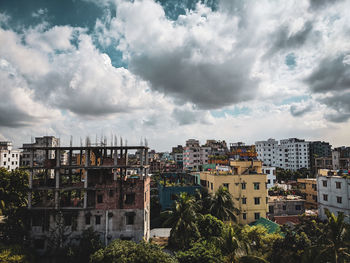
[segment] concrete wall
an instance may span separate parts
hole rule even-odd
[[[324,210],[326,208],[336,215],[340,212],[342,212],[346,215],[350,216],[350,183],[350,179],[339,177],[341,176],[320,176],[320,174],[317,178],[318,199],[319,209],[319,217],[323,220],[327,219]],[[339,203],[337,197],[341,197],[341,203]],[[337,188],[337,182],[340,183],[340,188]],[[346,220],[350,223],[350,217],[347,217]],[[324,181],[327,182],[325,187],[323,183]],[[324,198],[326,194],[327,198]]]

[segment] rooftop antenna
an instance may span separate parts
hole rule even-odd
[[[127,146],[127,142],[128,142],[126,138],[125,140],[125,146]]]
[[[111,131],[111,138],[110,145],[113,146],[113,133]]]
[[[146,138],[144,139],[145,145],[147,148],[148,146],[148,140]]]
[[[82,138],[80,136],[80,145],[82,148],[83,145]]]
[[[117,146],[117,136],[115,134],[114,139],[114,146]]]
[[[98,139],[97,134],[96,132],[95,145],[98,146]]]
[[[120,145],[122,148],[123,144],[123,140],[121,136],[120,138]]]
[[[140,141],[140,146],[143,146],[143,140],[142,135]]]
[[[70,139],[70,147],[72,147],[73,143],[73,136],[71,134]]]

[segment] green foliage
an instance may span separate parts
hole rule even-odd
[[[100,262],[107,263],[157,263],[176,263],[177,261],[174,257],[164,252],[156,245],[151,244],[145,242],[137,243],[130,241],[115,240],[109,245],[103,249],[101,249],[96,252],[91,256],[90,261],[92,263],[96,263]]]
[[[3,245],[0,244],[0,262],[15,263],[24,263],[29,262],[28,256],[25,254],[27,254],[20,246],[16,245],[7,246]]]
[[[224,258],[220,249],[213,243],[206,241],[200,241],[202,242],[195,243],[190,249],[176,253],[176,256],[180,263],[219,263],[224,262]]]
[[[91,255],[103,247],[102,243],[100,239],[99,234],[91,227],[83,231],[82,235],[80,236],[79,245],[74,245],[69,247],[68,252],[69,263],[70,262],[81,262],[83,263],[88,262]]]
[[[28,176],[26,172],[19,170],[15,170],[10,172],[4,169],[5,168],[0,168],[0,198],[1,202],[0,206],[1,214],[5,217],[4,222],[0,226],[0,231],[1,235],[0,240],[1,241],[7,244],[23,244],[25,237],[27,233],[26,228],[28,213],[26,207],[27,203],[28,183]]]
[[[200,236],[196,222],[198,215],[198,206],[194,197],[189,195],[186,193],[181,193],[178,198],[174,203],[171,211],[169,211],[169,217],[166,221],[165,224],[170,226],[172,229],[170,235],[169,241],[169,245],[174,248],[183,249],[188,248],[193,241],[197,240]]]
[[[231,221],[237,222],[236,215],[240,213],[238,209],[234,207],[234,203],[233,202],[232,197],[227,188],[221,186],[215,193],[212,198],[212,201],[210,207],[210,213],[214,216],[223,221]]]
[[[207,240],[208,240],[214,237],[219,237],[222,235],[224,228],[224,223],[220,220],[213,216],[209,214],[201,216],[200,215],[197,222],[200,235],[202,239]]]

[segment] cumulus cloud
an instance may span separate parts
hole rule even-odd
[[[212,12],[211,9],[199,4],[195,10],[184,15],[180,15],[176,21],[168,20],[161,6],[153,1],[148,0],[131,2],[118,1],[116,18],[112,22],[112,29],[120,41],[118,48],[125,54],[131,71],[146,80],[151,84],[152,89],[185,102],[191,102],[203,109],[211,109],[218,108],[254,98],[258,85],[258,79],[252,75],[252,70],[255,60],[256,53],[248,47],[241,44],[242,33],[239,29],[237,18],[227,14]]]
[[[295,117],[300,117],[304,115],[312,110],[312,105],[309,103],[296,103],[292,105],[291,104],[290,110],[291,114]]]

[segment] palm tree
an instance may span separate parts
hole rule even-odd
[[[229,220],[236,222],[237,220],[236,216],[240,213],[239,209],[235,208],[232,198],[231,194],[229,192],[226,187],[221,186],[215,193],[212,198],[212,201],[210,207],[210,213],[214,216],[223,221],[231,221]]]
[[[328,222],[326,226],[326,238],[327,236],[326,244],[322,250],[321,254],[329,258],[331,261],[336,263],[349,262],[350,258],[350,247],[349,230],[350,232],[349,226],[344,222],[345,217],[343,213],[339,213],[337,217],[327,209],[324,210],[328,219]]]
[[[172,227],[169,240],[169,245],[179,248],[186,248],[190,245],[191,241],[199,238],[199,233],[198,228],[196,223],[197,216],[198,206],[194,197],[185,193],[181,193],[176,201],[175,201],[171,211],[168,211],[168,219],[163,224]]]
[[[237,237],[233,226],[229,224],[225,229],[222,236],[217,240],[217,244],[221,249],[221,250],[226,257],[228,263],[267,263],[266,260],[254,254],[247,243],[240,241]]]

